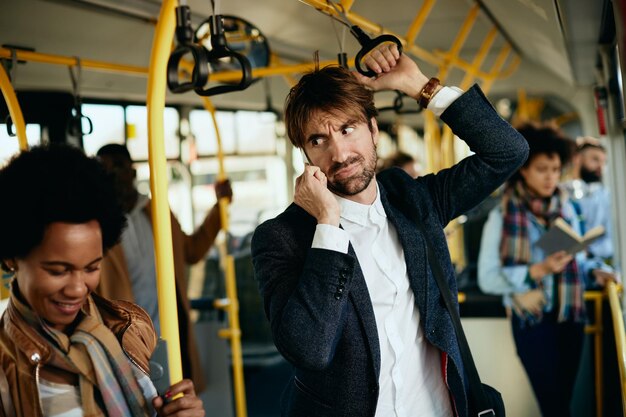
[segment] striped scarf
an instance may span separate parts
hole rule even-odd
[[[79,323],[71,335],[67,335],[50,327],[16,296],[16,285],[12,285],[11,294],[11,301],[19,313],[29,325],[35,328],[54,352],[51,362],[45,365],[58,368],[78,375],[82,409],[85,417],[99,416],[120,417],[130,416],[136,417],[149,415],[147,402],[133,373],[132,366],[122,349],[116,337],[104,324],[96,306],[92,299],[88,299],[89,315],[82,310],[79,314]],[[94,394],[95,387],[101,395],[104,410],[97,404]]]
[[[503,215],[503,226],[500,247],[500,256],[503,266],[530,265],[531,255],[531,249],[528,234],[529,223],[528,212],[544,221],[548,228],[556,218],[562,216],[562,208],[568,197],[558,189],[552,197],[548,198],[533,197],[520,180],[515,186],[507,188],[504,194],[502,203]],[[558,294],[558,322],[568,321],[581,322],[585,320],[583,296],[584,288],[575,259],[573,259],[560,274],[554,274],[555,283]],[[537,288],[536,284],[533,279],[533,287]]]

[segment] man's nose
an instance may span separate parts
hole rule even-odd
[[[333,162],[341,163],[346,161],[349,155],[348,149],[344,141],[337,137],[333,137],[330,141],[329,151],[330,151]]]

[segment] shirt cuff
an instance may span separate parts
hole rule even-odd
[[[349,242],[349,236],[346,231],[338,227],[326,224],[317,224],[311,248],[333,250],[344,254],[348,252]]]
[[[464,91],[457,87],[450,87],[444,86],[430,101],[427,107],[430,110],[438,117],[459,97],[463,94]]]

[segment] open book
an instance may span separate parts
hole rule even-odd
[[[604,235],[605,231],[604,227],[600,225],[589,230],[581,237],[563,218],[557,218],[550,229],[537,241],[536,245],[543,250],[548,255],[563,250],[568,253],[573,254],[583,250],[592,242]]]

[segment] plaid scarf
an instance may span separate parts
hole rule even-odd
[[[47,365],[71,372],[78,375],[83,412],[85,417],[99,416],[120,417],[130,416],[136,417],[149,415],[147,402],[133,373],[132,366],[122,349],[116,337],[104,324],[96,306],[92,299],[88,299],[88,315],[83,309],[79,314],[79,323],[71,335],[67,335],[50,327],[16,296],[16,282],[11,289],[11,302],[24,320],[38,332],[53,351],[52,360]],[[96,402],[94,395],[94,387],[99,390],[105,410],[101,409]]]
[[[524,265],[529,265],[531,258],[531,249],[528,235],[529,221],[528,216],[529,212],[538,218],[543,220],[549,229],[555,219],[563,215],[562,210],[564,204],[567,200],[567,196],[558,189],[552,197],[548,198],[533,197],[520,180],[512,187],[508,187],[503,196],[502,206],[503,212],[503,226],[500,247],[500,256],[503,266]],[[558,294],[558,322],[568,321],[581,322],[585,319],[583,296],[584,287],[574,258],[560,274],[554,274],[555,283]],[[533,281],[533,288],[537,288],[537,284]],[[566,217],[566,221],[570,222]]]

